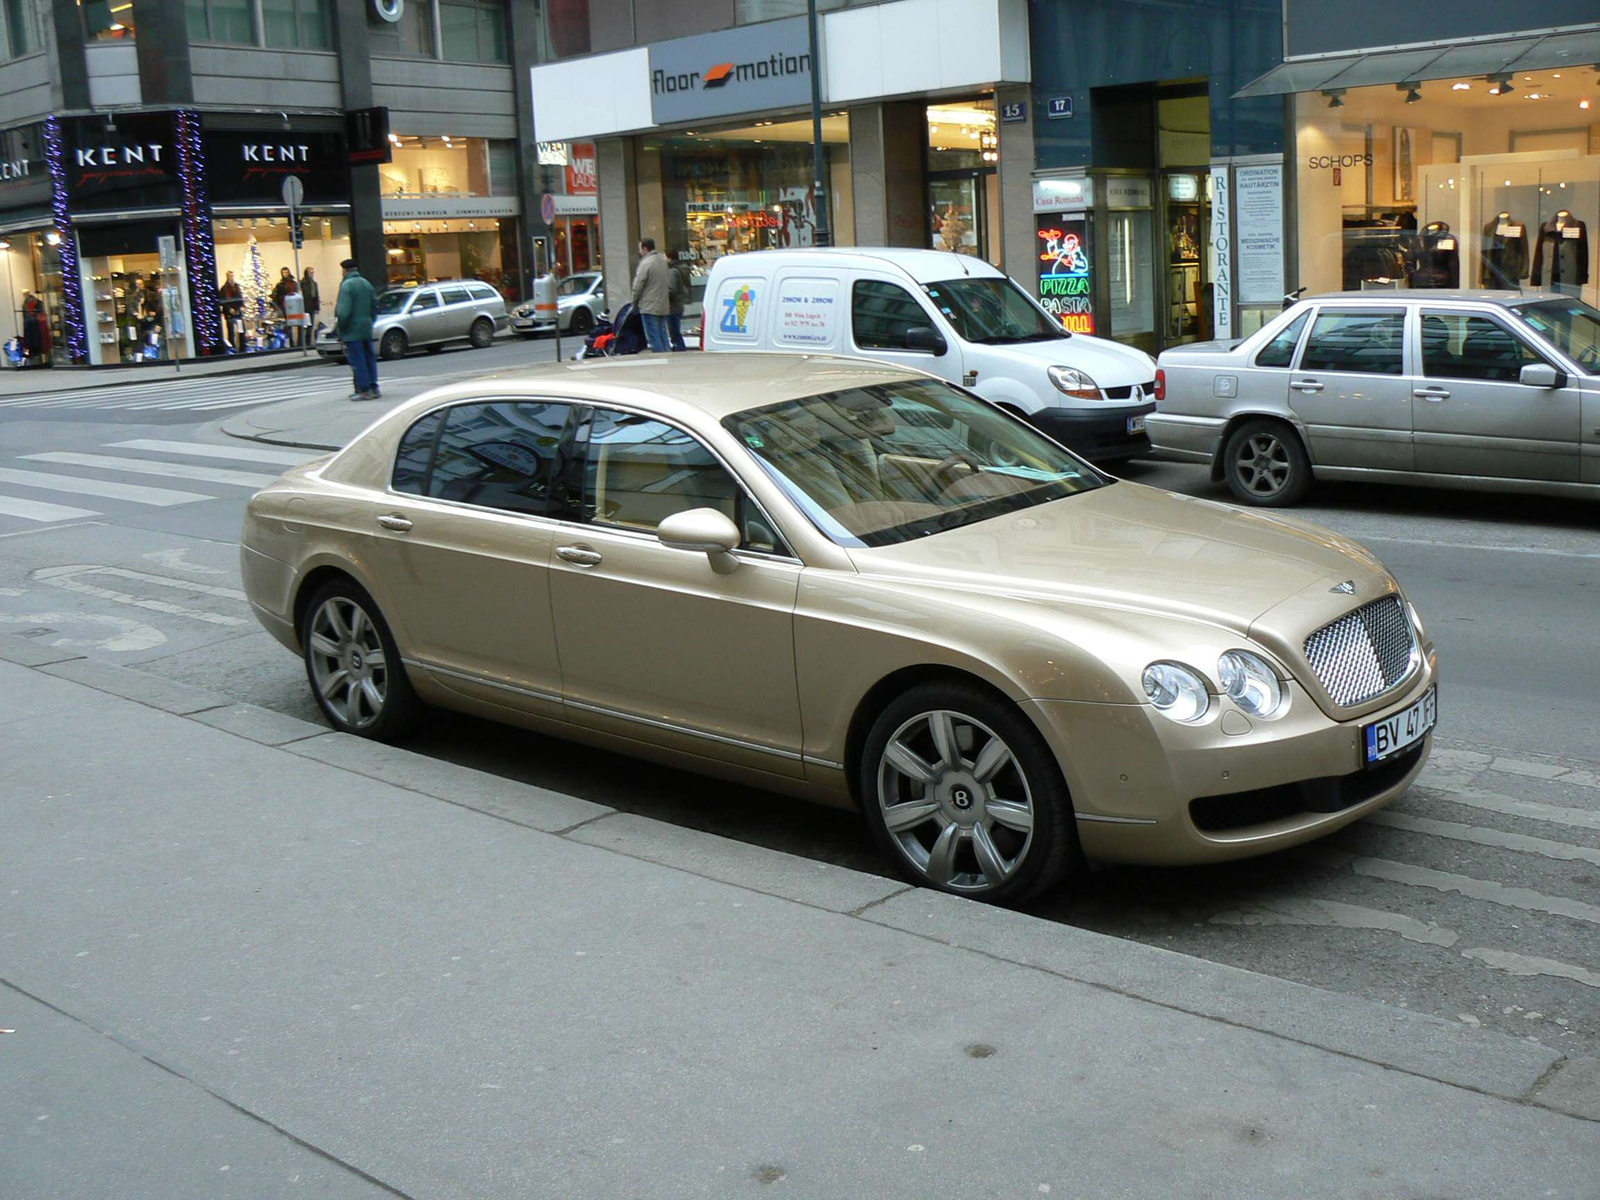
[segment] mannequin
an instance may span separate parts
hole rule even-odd
[[[1427,224],[1419,232],[1407,263],[1407,276],[1411,288],[1458,288],[1460,279],[1459,258],[1459,242],[1446,222],[1436,221]]]
[[[1547,253],[1549,266],[1549,286],[1553,290],[1577,296],[1589,278],[1589,247],[1587,226],[1564,207],[1540,227],[1531,270],[1531,281],[1534,287],[1541,286]]]
[[[1484,240],[1480,258],[1480,286],[1490,289],[1513,290],[1520,288],[1520,281],[1528,275],[1528,246],[1525,224],[1515,220],[1509,212],[1502,211],[1486,224],[1483,231]]]

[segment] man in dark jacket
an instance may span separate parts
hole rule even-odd
[[[682,331],[682,320],[687,302],[691,294],[691,271],[688,263],[681,260],[671,262],[669,270],[669,314],[666,322],[671,351],[687,351]]]
[[[304,267],[299,289],[304,301],[308,338],[314,338],[320,307],[320,289],[311,266]]]
[[[372,339],[376,307],[376,293],[371,283],[361,276],[355,259],[345,259],[341,264],[344,273],[335,304],[335,329],[337,338],[343,345],[353,374],[355,391],[348,397],[352,400],[378,399],[381,394],[378,385],[376,357]]]

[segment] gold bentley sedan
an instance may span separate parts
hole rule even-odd
[[[241,544],[244,585],[261,623],[304,661],[312,693],[336,730],[396,739],[434,704],[777,791],[860,809],[881,848],[912,881],[995,902],[1016,902],[1055,885],[1085,859],[1158,864],[1209,862],[1276,850],[1331,832],[1399,796],[1424,765],[1436,715],[1436,651],[1393,576],[1362,546],[1297,519],[1189,499],[1106,476],[1018,419],[953,386],[907,368],[830,358],[727,354],[664,356],[547,367],[438,390],[387,413],[339,453],[295,469],[251,499]]]

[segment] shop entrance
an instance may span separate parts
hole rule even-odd
[[[174,265],[163,267],[159,246],[161,237],[172,237],[175,248],[178,244],[176,221],[133,221],[80,227],[77,233],[90,361],[94,365],[142,362],[191,357],[187,288],[179,255]]]
[[[927,107],[927,195],[930,248],[971,255],[998,263],[999,236],[992,223],[998,211],[998,144],[994,103],[990,97]]]

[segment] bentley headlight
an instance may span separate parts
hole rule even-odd
[[[1208,711],[1210,697],[1206,683],[1196,671],[1184,664],[1168,661],[1158,661],[1146,666],[1142,678],[1144,690],[1152,705],[1166,716],[1181,723],[1194,723],[1203,718]]]
[[[1050,366],[1047,373],[1050,380],[1060,391],[1076,398],[1100,400],[1100,390],[1094,380],[1085,373],[1076,369],[1064,366]]]
[[[1273,667],[1259,656],[1246,650],[1230,650],[1221,656],[1218,663],[1218,677],[1224,693],[1244,712],[1253,716],[1268,718],[1280,713],[1285,701],[1285,695]]]

